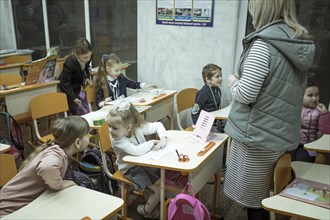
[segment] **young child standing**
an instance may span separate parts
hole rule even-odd
[[[315,151],[308,150],[308,151],[304,149],[304,144],[314,141],[319,137],[317,137],[318,127],[318,120],[320,113],[328,111],[324,104],[319,103],[319,88],[314,82],[308,81],[307,84],[303,99],[303,105],[301,115],[300,143],[297,149],[291,152],[292,161],[300,161],[313,162],[315,161],[316,153]]]
[[[160,170],[154,168],[130,165],[123,162],[123,158],[127,155],[133,155],[137,156],[142,155],[151,150],[159,150],[164,148],[167,142],[166,131],[163,125],[159,122],[149,123],[145,122],[142,116],[137,111],[129,101],[125,100],[119,100],[110,111],[107,120],[109,124],[113,149],[117,157],[116,163],[118,164],[118,168],[122,173],[125,176],[133,182],[135,189],[144,189],[148,187],[153,193],[148,197],[146,205],[139,205],[137,208],[138,213],[149,218],[159,218],[159,210],[155,208],[159,202],[160,196],[159,187],[154,184],[160,177]],[[153,134],[157,134],[160,140],[152,140],[146,141],[145,135],[150,135]]]
[[[126,88],[138,89],[145,88],[152,88],[157,86],[153,84],[148,84],[141,82],[136,82],[128,79],[125,75],[121,74],[121,61],[116,55],[112,53],[113,54],[104,54],[101,59],[99,66],[98,72],[95,80],[96,84],[96,103],[99,108],[103,107],[105,102],[112,101],[123,95],[127,98],[127,93]]]
[[[86,86],[87,83],[92,84],[92,81],[90,75],[90,64],[92,57],[92,47],[88,40],[84,38],[80,38],[76,43],[73,50],[71,55],[68,57],[66,59],[63,66],[63,70],[59,77],[60,82],[59,87],[61,91],[67,94],[67,97],[69,106],[69,110],[72,115],[80,115],[84,114],[88,112],[88,107],[87,98],[85,93],[82,87]]]
[[[192,114],[192,119],[194,126],[197,122],[198,118],[201,111],[202,110],[209,112],[219,110],[221,107],[221,92],[220,88],[222,80],[222,68],[214,64],[207,64],[202,71],[202,77],[205,84],[197,93],[195,99],[195,103],[192,109],[191,116]],[[223,132],[224,127],[222,121],[215,121],[216,130]],[[211,129],[215,131],[215,128]]]
[[[61,190],[76,184],[72,181],[62,180],[67,170],[70,157],[76,153],[84,151],[89,144],[89,136],[88,138],[89,127],[88,122],[84,118],[77,116],[70,116],[63,119],[58,119],[52,124],[51,131],[55,139],[54,143],[50,144],[44,144],[37,148],[22,164],[19,173],[14,177],[5,185],[1,188],[0,195],[0,217],[7,215],[23,207],[31,202],[48,189]]]

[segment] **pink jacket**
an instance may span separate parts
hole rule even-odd
[[[300,142],[301,144],[305,144],[316,140],[317,139],[318,125],[318,118],[320,113],[318,109],[316,108],[310,108],[304,107],[302,108],[301,119]],[[314,151],[308,151],[311,157],[312,156],[316,156],[316,152]]]
[[[63,188],[63,178],[68,166],[68,160],[64,150],[57,145],[47,148],[38,154],[30,163],[5,185],[1,188],[0,195],[0,217],[11,213],[21,208],[31,202],[44,192],[46,189],[51,188],[55,190],[59,190]]]

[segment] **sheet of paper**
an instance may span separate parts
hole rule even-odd
[[[202,143],[205,143],[207,140],[211,129],[215,119],[215,117],[214,115],[203,110],[201,110],[200,114],[197,121],[195,128],[191,137],[198,141]]]
[[[170,153],[174,152],[175,150],[180,149],[183,147],[177,144],[173,143],[168,142],[170,143],[167,143],[164,149],[158,151],[154,151],[152,150],[147,153],[141,156],[143,157],[155,160],[157,160],[165,156]]]

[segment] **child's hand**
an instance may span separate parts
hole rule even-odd
[[[74,181],[68,180],[63,180],[63,188],[61,189],[63,189],[76,185]]]
[[[159,140],[154,140],[158,142],[154,142],[155,145],[152,147],[152,150],[156,151],[161,150],[165,148],[167,142],[167,138],[166,137],[163,137]]]
[[[317,108],[321,113],[328,111],[327,110],[327,109],[324,104],[320,103],[318,103]]]
[[[81,107],[83,107],[81,100],[80,100],[76,98],[74,101],[75,104]]]
[[[157,85],[153,84],[147,84],[146,83],[145,88],[157,88]]]
[[[227,79],[229,84],[227,85],[230,87],[232,87],[233,84],[235,84],[233,83],[239,79],[234,75],[233,74],[229,75],[229,77]]]
[[[111,97],[107,97],[107,99],[106,97],[104,102],[107,103],[112,101],[112,98]]]

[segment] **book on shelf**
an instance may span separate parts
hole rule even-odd
[[[330,185],[317,182],[300,178],[296,178],[278,195],[285,197],[297,200],[319,206],[329,209],[330,209]]]

